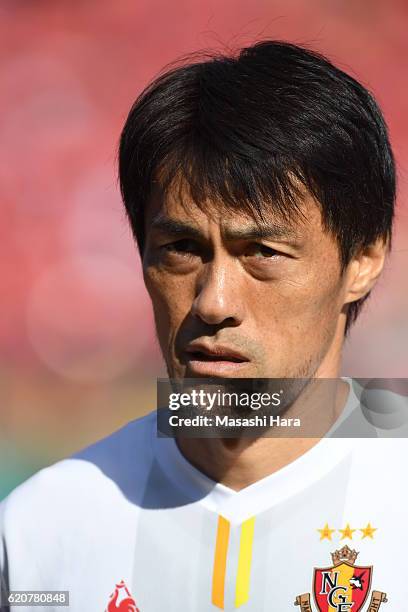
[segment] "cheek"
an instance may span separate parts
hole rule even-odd
[[[342,306],[343,289],[337,268],[330,268],[325,269],[310,270],[306,273],[300,274],[296,278],[282,279],[269,285],[266,292],[264,289],[252,297],[257,310],[254,314],[255,320],[262,321],[260,329],[270,329],[274,338],[284,336],[285,344],[292,338],[294,342],[301,342],[306,336],[313,345],[314,338],[318,343],[322,335],[327,336],[329,330],[334,331]]]
[[[160,341],[175,335],[179,327],[190,310],[194,298],[193,283],[185,277],[168,275],[152,268],[147,268],[143,271],[146,288],[151,299],[155,316],[156,326]]]

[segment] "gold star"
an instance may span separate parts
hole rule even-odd
[[[373,539],[373,535],[377,528],[373,528],[369,522],[367,526],[367,527],[359,530],[363,533],[362,539],[369,537],[372,539]]]
[[[338,532],[339,530],[342,534],[341,540],[346,539],[346,538],[353,539],[353,533],[357,530],[355,529],[351,529],[350,525],[348,523],[345,528],[346,529],[339,529]]]
[[[330,529],[328,525],[328,523],[326,523],[325,527],[322,529],[320,529],[316,530],[320,532],[320,541],[321,541],[327,538],[327,539],[331,541],[332,539],[332,533],[335,532],[335,529]]]

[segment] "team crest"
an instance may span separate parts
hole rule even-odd
[[[315,568],[313,579],[313,595],[315,604],[319,612],[361,612],[370,594],[373,570],[372,566],[361,566],[355,565],[356,560],[359,553],[346,546],[332,553],[332,566],[324,568]],[[379,591],[373,591],[367,612],[377,612],[383,602],[387,602],[386,594]],[[301,612],[312,612],[309,593],[297,596],[295,604],[301,606]]]

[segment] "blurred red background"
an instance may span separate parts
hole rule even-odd
[[[149,303],[141,281],[139,261],[121,204],[116,179],[116,149],[120,131],[133,99],[165,64],[190,51],[207,48],[235,48],[265,37],[284,39],[314,47],[368,86],[379,100],[389,126],[399,174],[399,196],[394,249],[384,274],[345,347],[343,375],[366,377],[408,377],[407,271],[408,217],[406,210],[408,143],[408,90],[405,85],[408,53],[408,3],[404,0],[223,0],[192,0],[188,3],[163,0],[82,0],[78,2],[47,0],[0,0],[0,64],[1,110],[0,116],[1,268],[0,368],[1,386],[0,439],[0,497],[33,471],[103,436],[130,419],[154,409],[156,375],[165,375],[155,340]]]

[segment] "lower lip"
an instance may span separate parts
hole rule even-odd
[[[187,365],[188,370],[192,375],[219,376],[225,376],[240,373],[244,368],[248,366],[248,362],[219,361],[203,361],[195,359],[189,359]]]

